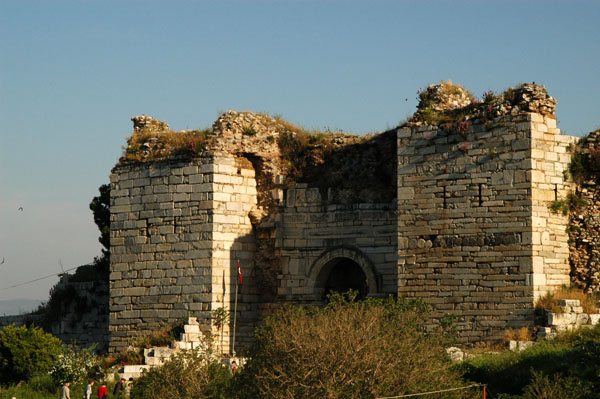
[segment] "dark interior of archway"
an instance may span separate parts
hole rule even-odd
[[[368,287],[366,275],[357,263],[349,259],[341,259],[331,270],[325,284],[324,291],[326,296],[333,292],[343,293],[353,289],[358,292],[357,299],[364,299],[368,293]]]

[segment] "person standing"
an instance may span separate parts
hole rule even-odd
[[[60,399],[70,399],[70,390],[69,385],[70,387],[70,381],[69,383],[68,381],[64,383],[61,390]]]
[[[133,381],[134,383],[133,377],[130,377],[125,387],[125,398],[128,399],[129,399],[131,395],[131,391],[133,387]]]
[[[97,393],[98,399],[105,399],[108,397],[106,384],[104,381],[101,386],[98,388]]]
[[[115,398],[121,398],[124,392],[124,388],[125,378],[121,378],[114,387],[113,394]]]
[[[85,389],[83,397],[85,399],[91,399],[92,391],[92,386],[94,385],[94,381],[93,380],[89,380],[89,382]]]

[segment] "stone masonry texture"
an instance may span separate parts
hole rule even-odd
[[[571,187],[562,177],[571,159],[566,147],[576,139],[560,135],[553,116],[526,112],[485,120],[475,119],[464,124],[465,130],[459,131],[453,126],[422,125],[405,127],[398,130],[398,295],[422,298],[433,305],[437,319],[447,316],[456,317],[461,342],[471,342],[497,336],[505,329],[532,325],[534,300],[555,287],[569,283],[569,254],[566,216],[549,212],[549,203],[565,196]]]
[[[217,332],[212,314],[217,308],[234,309],[236,285],[238,290],[236,347],[251,344],[253,327],[282,303],[323,303],[328,279],[334,264],[347,259],[363,272],[368,296],[397,295],[420,298],[433,305],[431,327],[445,317],[455,317],[461,343],[497,337],[503,329],[532,325],[534,300],[570,280],[567,216],[550,212],[549,205],[575,188],[563,176],[570,160],[569,146],[577,140],[559,133],[554,115],[555,102],[540,85],[524,85],[484,104],[473,104],[468,92],[442,86],[430,89],[414,118],[402,126],[379,136],[393,139],[390,146],[346,138],[348,151],[336,171],[313,172],[314,180],[291,181],[277,143],[287,125],[265,115],[232,111],[225,112],[214,124],[202,153],[135,162],[121,160],[111,173],[110,351],[123,350],[131,339],[193,315],[203,331],[219,335],[222,352],[233,351],[233,319]],[[134,118],[134,132],[161,134],[168,126],[147,116]],[[369,148],[370,157],[352,159],[364,148]],[[237,261],[243,273],[243,285],[237,285]],[[424,121],[441,113],[446,119]],[[394,150],[388,160],[382,148]],[[334,148],[322,153],[341,153]],[[374,187],[370,195],[369,175]]]

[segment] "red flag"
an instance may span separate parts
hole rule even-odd
[[[239,281],[240,285],[242,285],[242,276],[240,262],[238,259],[237,269]]]

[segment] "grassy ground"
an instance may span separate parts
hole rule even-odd
[[[9,399],[13,398],[22,399],[56,399],[59,397],[59,393],[53,394],[45,392],[38,392],[28,387],[19,387],[13,386],[11,387],[2,387],[2,390],[0,392],[0,399]]]
[[[20,399],[58,399],[60,395],[60,387],[56,387],[55,392],[50,392],[38,386],[31,386],[27,384],[19,384],[21,385],[5,386],[0,387],[0,399],[9,399],[13,398]],[[84,386],[80,383],[75,385],[71,385],[70,390],[70,394],[71,398],[75,399],[83,397]]]
[[[514,352],[506,351],[499,354],[482,355],[464,362],[461,366],[467,379],[488,385],[489,389],[496,397],[533,399],[542,398],[548,399],[569,398],[573,399],[584,398],[589,399],[600,398],[600,394],[597,389],[600,385],[600,327],[591,328],[564,335],[553,341],[543,341],[522,352]]]

